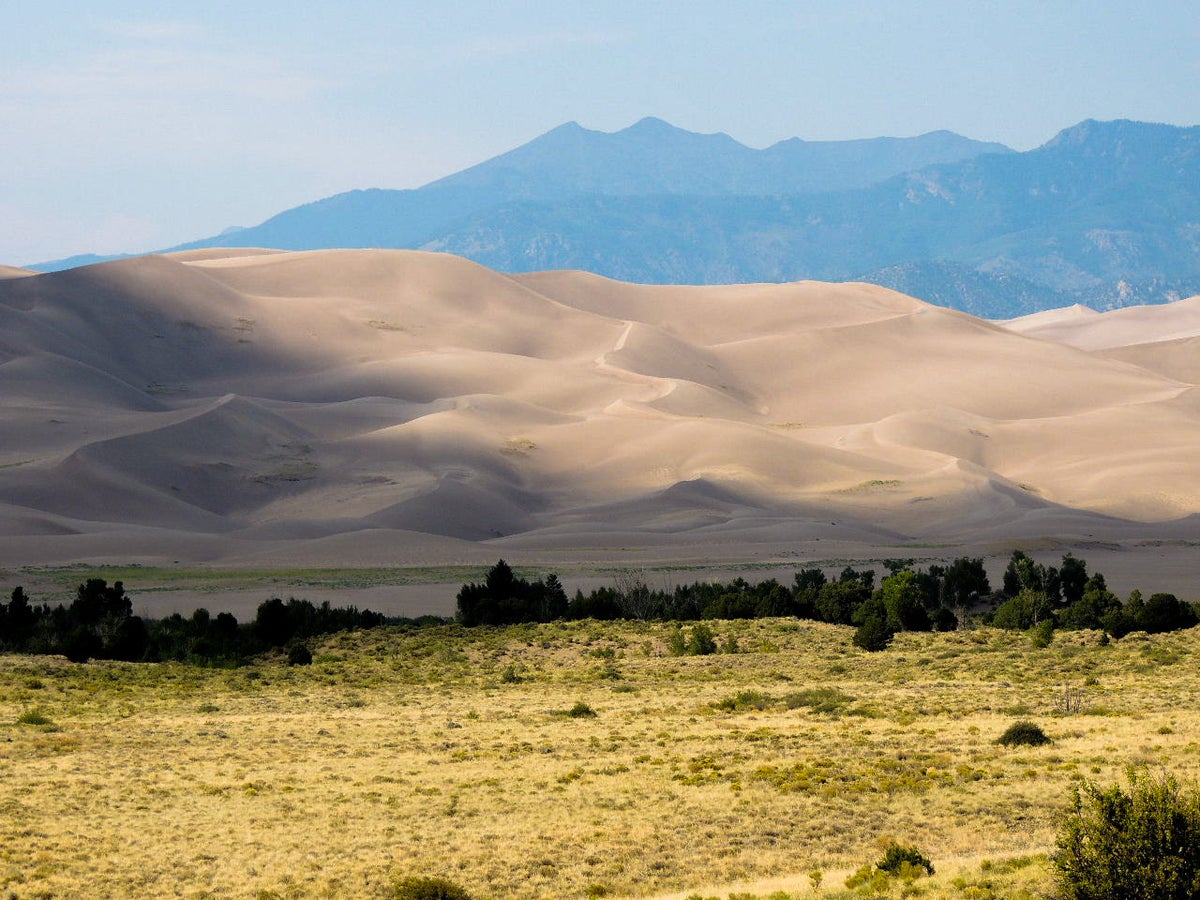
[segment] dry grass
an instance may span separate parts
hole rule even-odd
[[[917,846],[938,866],[935,878],[892,885],[892,896],[977,897],[1043,896],[1049,888],[1048,852],[1071,779],[1114,780],[1125,765],[1139,761],[1194,780],[1200,768],[1198,633],[1128,638],[1105,647],[1090,633],[1067,635],[1038,651],[1021,635],[984,629],[943,635],[901,635],[887,653],[865,654],[851,646],[851,629],[781,620],[717,624],[718,639],[734,631],[741,654],[677,658],[665,655],[668,626],[584,622],[468,632],[453,627],[340,635],[315,648],[315,665],[296,669],[272,662],[231,672],[168,665],[70,664],[53,658],[0,658],[0,897],[381,897],[403,875],[444,875],[480,898],[811,895],[813,869],[822,871],[820,895],[840,896],[848,873],[878,858],[887,838]],[[1006,749],[994,742],[1014,718],[1033,718],[1055,742],[1045,747]],[[597,712],[595,717],[568,714],[578,702]],[[824,705],[812,688],[837,688]]]

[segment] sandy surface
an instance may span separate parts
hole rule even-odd
[[[408,251],[207,251],[125,260],[45,275],[0,269],[0,565],[11,569],[66,563],[249,567],[485,565],[498,559],[552,565],[587,579],[598,565],[691,566],[973,552],[1004,555],[1011,547],[1102,549],[1144,587],[1164,588],[1137,573],[1181,569],[1200,540],[1200,467],[1197,462],[1200,299],[1100,314],[1078,308],[996,325],[872,285],[813,283],[708,287],[636,286],[573,271],[506,276],[452,256]],[[409,586],[407,599],[358,604],[424,611],[445,594]],[[1200,597],[1190,574],[1165,588]],[[1153,554],[1172,547],[1169,565]]]

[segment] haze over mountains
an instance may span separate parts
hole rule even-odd
[[[283,212],[260,225],[181,245],[176,250],[232,246],[303,250],[354,247],[419,248],[451,252],[504,272],[576,268],[639,283],[706,284],[860,279],[889,286],[937,304],[999,319],[1080,302],[1098,309],[1179,299],[1200,289],[1200,129],[1122,121],[1081,123],[1026,154],[941,131],[914,138],[832,142],[784,141],[763,150],[747,148],[724,134],[695,135],[653,118],[609,135],[569,123],[501,156],[419,189],[353,191]],[[80,257],[37,267],[52,270],[98,259]]]
[[[771,544],[813,549],[818,541],[883,545],[1008,540],[1051,534],[1106,540],[1130,536],[1195,537],[1200,481],[1195,478],[1194,436],[1200,431],[1199,372],[1184,344],[1200,335],[1196,301],[1092,316],[1067,313],[1000,326],[864,283],[686,287],[633,285],[568,270],[508,277],[458,257],[402,250],[284,252],[209,250],[149,256],[41,275],[0,270],[0,399],[6,440],[0,446],[0,529],[6,558],[23,562],[85,559],[249,560],[291,556],[313,565],[394,559],[398,546],[528,548]],[[1071,332],[1070,316],[1091,325],[1122,315],[1124,344]],[[1053,341],[1028,335],[1059,328]]]

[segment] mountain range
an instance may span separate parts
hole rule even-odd
[[[510,152],[415,190],[355,190],[282,212],[259,225],[168,248],[259,247],[296,250],[331,248],[413,248],[451,252],[505,273],[572,268],[639,283],[711,284],[856,279],[895,288],[927,301],[997,319],[1078,303],[1101,309],[1174,300],[1200,290],[1200,129],[1124,121],[1079,123],[1035,150],[1020,153],[943,131],[912,138],[830,142],[782,141],[763,150],[752,149],[723,134],[694,134],[657,119],[645,119],[621,131],[604,134],[569,122]],[[98,261],[99,257],[78,257],[32,267],[47,271]]]

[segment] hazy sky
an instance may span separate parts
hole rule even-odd
[[[21,264],[79,253],[149,250],[217,233],[229,225],[253,225],[283,209],[356,187],[415,187],[517,146],[568,120],[610,132],[651,114],[695,132],[723,131],[755,148],[794,136],[812,140],[911,135],[942,128],[1028,150],[1082,119],[1130,118],[1187,125],[1200,124],[1200,6],[1193,0],[1056,2],[1052,0],[873,2],[867,0],[628,2],[402,2],[283,3],[276,0],[208,0],[204,3],[0,0],[0,249],[0,263]]]

